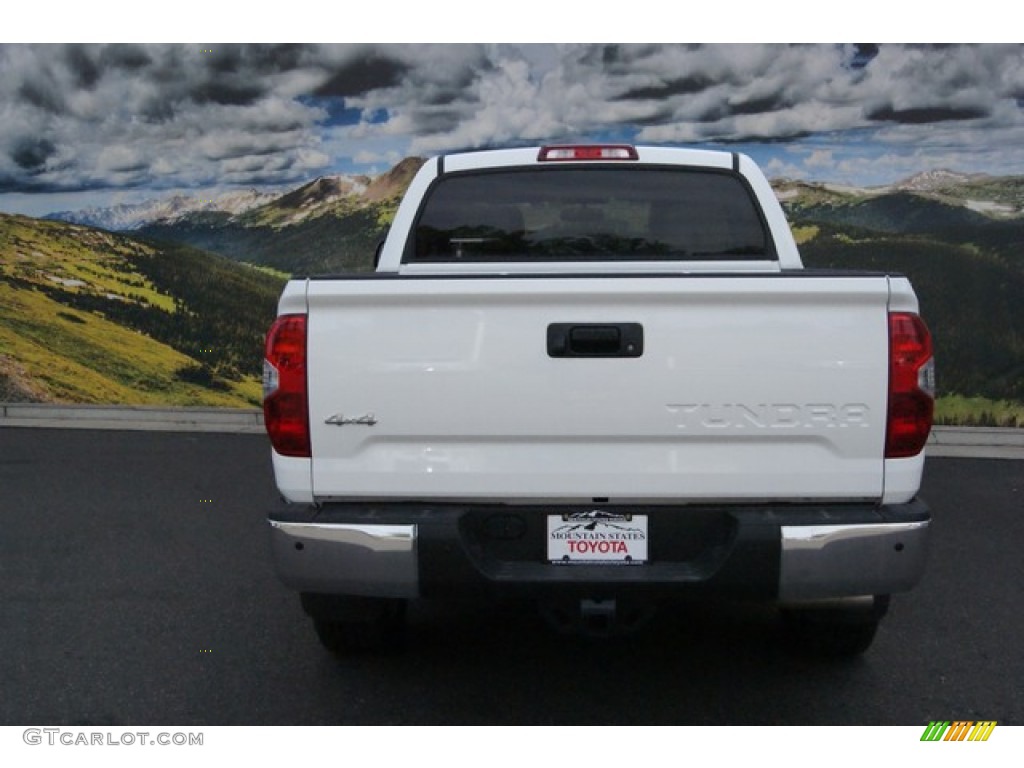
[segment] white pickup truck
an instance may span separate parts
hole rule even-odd
[[[453,154],[426,161],[397,210],[373,274],[295,278],[287,284],[265,346],[265,417],[282,504],[270,514],[273,559],[284,583],[298,591],[323,644],[336,653],[392,645],[401,634],[407,600],[468,595],[529,596],[561,627],[615,633],[671,599],[753,599],[777,604],[793,645],[829,655],[855,655],[869,647],[892,594],[912,589],[925,567],[930,511],[917,497],[932,418],[934,381],[931,340],[907,278],[888,274],[805,270],[783,212],[761,171],[744,154],[627,145],[563,145]]]

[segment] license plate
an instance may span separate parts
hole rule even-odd
[[[648,555],[648,519],[646,515],[630,515],[595,510],[564,515],[547,515],[547,555],[550,562],[558,564],[613,564],[632,565],[646,563]]]

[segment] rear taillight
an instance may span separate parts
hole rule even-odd
[[[582,145],[568,145],[546,146],[541,148],[538,155],[538,161],[568,161],[591,160],[638,160],[636,148],[630,145],[612,144],[608,145],[584,144]]]
[[[265,425],[274,449],[283,456],[310,457],[310,449],[306,365],[306,315],[281,315],[274,323],[267,334],[263,370],[263,404]]]
[[[889,398],[885,454],[886,458],[901,458],[915,456],[923,450],[932,426],[935,389],[935,376],[931,336],[924,322],[918,315],[910,313],[890,313],[889,318]]]

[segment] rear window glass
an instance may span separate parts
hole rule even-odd
[[[680,168],[543,168],[523,170],[454,174],[440,178],[428,195],[406,253],[406,262],[431,262],[683,260],[765,260],[775,258],[763,221],[749,189],[741,178],[730,173]]]

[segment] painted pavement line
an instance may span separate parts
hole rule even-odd
[[[260,434],[264,432],[262,411],[258,409],[238,409],[202,407],[119,406],[22,403],[0,403],[0,426],[19,427],[131,430],[172,431]],[[945,457],[1024,459],[1024,429],[953,427],[938,426],[933,429],[928,445],[928,456]]]

